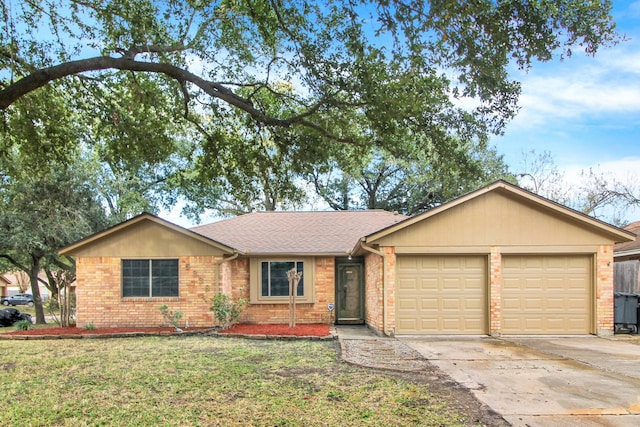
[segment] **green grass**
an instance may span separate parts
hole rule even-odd
[[[236,339],[201,337],[156,337],[90,340],[0,341],[0,373],[3,387],[0,396],[1,424],[40,426],[217,426],[348,426],[459,425],[467,423],[465,418],[448,405],[446,398],[431,394],[427,384],[413,382],[380,372],[348,365],[338,361],[334,342],[286,341],[256,341]]]

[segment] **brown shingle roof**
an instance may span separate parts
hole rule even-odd
[[[257,212],[192,228],[190,230],[225,244],[247,254],[345,254],[352,249],[361,237],[406,219],[406,216],[381,210],[367,210],[363,211],[268,212]]]
[[[640,251],[640,242],[636,237],[636,240],[629,242],[619,243],[614,246],[614,252]],[[632,232],[636,234],[636,235],[640,235],[640,221],[636,221],[623,228]]]

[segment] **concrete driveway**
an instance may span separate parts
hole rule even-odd
[[[432,363],[447,373],[456,381],[470,389],[478,399],[499,413],[513,426],[640,426],[640,341],[633,342],[623,339],[605,339],[594,337],[512,337],[508,338],[474,337],[406,337],[398,337],[403,342],[419,352]]]

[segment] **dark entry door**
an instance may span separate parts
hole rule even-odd
[[[356,260],[348,260],[346,261],[338,261],[336,271],[337,279],[336,294],[336,322],[340,324],[359,324],[364,323],[364,292],[363,265],[362,261]]]

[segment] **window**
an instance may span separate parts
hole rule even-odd
[[[160,260],[122,260],[122,280],[123,286],[122,297],[176,297],[179,295],[178,276],[178,259],[164,259]]]
[[[287,272],[294,268],[298,272],[304,273],[297,287],[296,298],[297,303],[306,304],[315,302],[315,267],[316,261],[314,257],[297,257],[293,258],[250,258],[249,267],[250,304],[289,304],[289,284],[287,276]]]
[[[263,261],[261,264],[261,297],[289,297],[289,281],[287,276],[287,272],[294,268],[300,273],[303,273],[304,267],[304,263],[300,261],[293,262],[283,261]],[[296,296],[301,297],[304,295],[304,274],[298,283]]]

